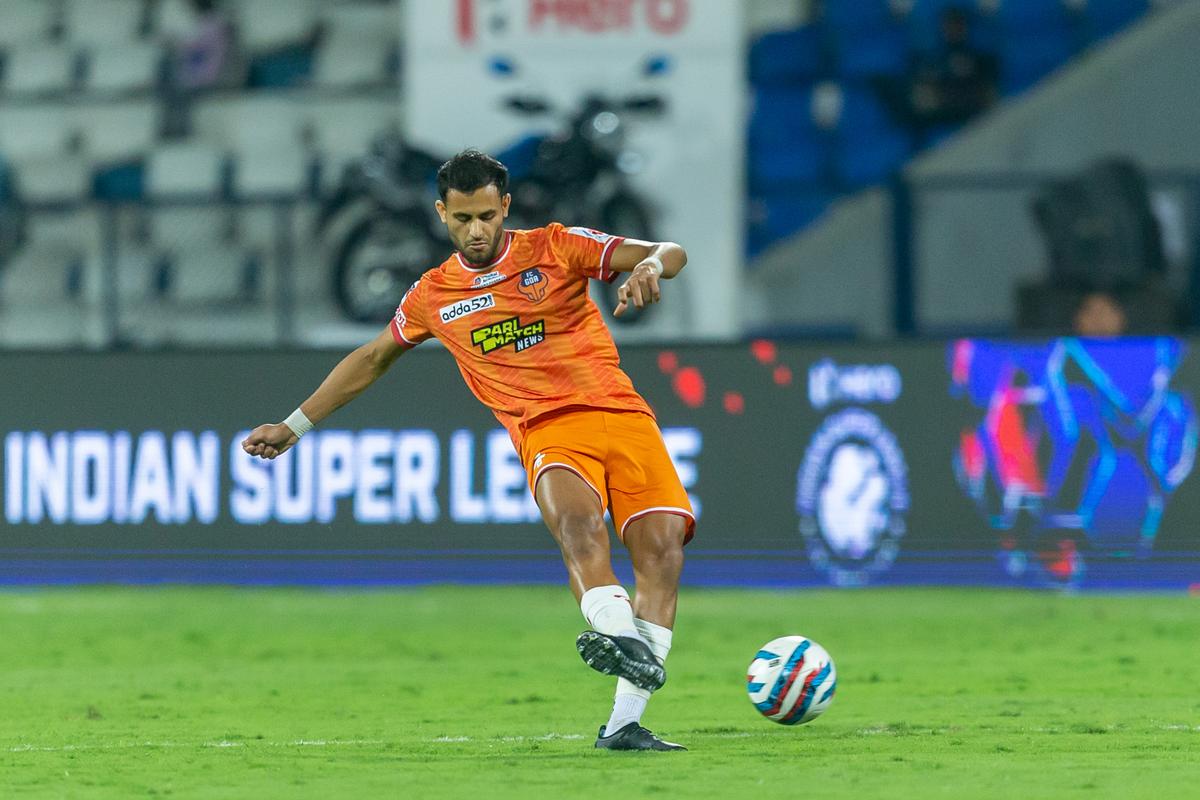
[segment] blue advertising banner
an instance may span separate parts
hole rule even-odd
[[[624,349],[624,366],[655,409],[667,447],[698,514],[697,537],[688,547],[685,583],[715,585],[957,584],[1134,589],[1200,589],[1200,492],[1192,475],[1198,434],[1194,402],[1200,379],[1183,339],[988,341],[880,345],[754,344]],[[505,431],[468,393],[450,357],[431,346],[405,356],[384,379],[274,463],[250,459],[238,446],[247,429],[296,407],[341,356],[333,353],[198,353],[4,354],[0,395],[6,412],[0,424],[0,582],[14,584],[101,582],[388,584],[432,582],[559,582],[565,575]]]

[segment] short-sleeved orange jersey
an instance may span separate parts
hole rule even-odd
[[[397,343],[410,347],[434,336],[452,353],[469,388],[508,430],[518,450],[527,424],[551,412],[574,407],[653,413],[619,365],[617,349],[599,311],[588,295],[588,279],[612,281],[617,275],[608,267],[613,252],[623,238],[588,229],[552,223],[540,229],[508,231],[498,257],[486,267],[473,267],[457,253],[421,277],[405,294],[390,326]]]

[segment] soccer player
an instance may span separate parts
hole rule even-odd
[[[508,430],[528,475],[528,484],[564,559],[571,588],[591,629],[580,634],[575,645],[584,661],[598,672],[618,676],[614,707],[594,746],[614,750],[685,750],[661,739],[639,724],[650,694],[665,683],[663,663],[671,647],[684,545],[693,535],[694,515],[649,407],[620,368],[616,346],[587,290],[589,279],[612,281],[622,273],[629,275],[618,291],[616,315],[660,301],[660,279],[675,277],[687,262],[685,250],[675,243],[651,243],[554,223],[534,230],[506,230],[504,224],[510,205],[507,170],[498,160],[472,149],[454,156],[439,169],[437,210],[457,251],[438,267],[425,273],[403,297],[388,329],[344,358],[305,402],[283,422],[257,426],[242,444],[246,453],[272,460],[295,444],[308,430],[366,389],[409,349],[434,336],[455,358],[467,385]],[[604,513],[610,509],[618,537],[630,553],[636,584],[633,601],[613,573]]]

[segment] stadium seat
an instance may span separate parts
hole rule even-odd
[[[16,161],[65,153],[77,131],[68,106],[40,104],[5,107],[0,116],[0,151],[9,159]]]
[[[0,340],[9,348],[51,347],[58,348],[82,344],[99,344],[102,333],[98,303],[89,308],[79,298],[88,293],[87,285],[96,283],[95,262],[88,262],[75,253],[29,245],[12,257],[0,272]]]
[[[336,35],[326,39],[317,52],[313,78],[313,85],[328,87],[346,87],[378,85],[389,81],[388,63],[395,44],[387,39],[365,39],[348,35]]]
[[[90,194],[91,179],[91,165],[85,158],[54,156],[24,161],[17,164],[16,173],[19,196],[25,201],[36,203],[79,203]]]
[[[0,26],[0,48],[22,45],[38,42],[48,37],[54,22],[56,9],[54,4],[43,0],[0,0],[0,18],[3,22]]]
[[[857,36],[851,41],[844,41],[838,44],[835,57],[838,77],[851,80],[877,76],[900,76],[905,74],[909,63],[909,40],[907,32],[903,28],[896,27],[882,30],[866,32]]]
[[[749,75],[752,85],[764,87],[779,87],[809,83],[820,75],[823,58],[823,53],[819,31],[816,26],[806,26],[795,30],[777,31],[764,34],[751,46],[749,57]]]
[[[129,42],[124,44],[99,46],[90,51],[85,72],[84,87],[87,91],[105,93],[133,93],[149,91],[156,84],[163,61],[163,52],[156,44]]]
[[[1085,26],[1089,40],[1094,41],[1105,38],[1121,31],[1143,16],[1149,9],[1149,0],[1089,0],[1084,8]]]
[[[748,232],[747,247],[751,257],[761,252],[774,241],[791,235],[803,229],[821,217],[834,199],[831,193],[817,189],[800,190],[795,189],[768,193],[751,197],[748,205],[751,216]]]
[[[200,304],[241,304],[253,301],[256,295],[250,290],[255,279],[252,272],[256,269],[253,256],[239,247],[233,245],[225,247],[207,247],[203,249],[180,250],[171,257],[167,297],[171,302],[184,306]]]
[[[64,11],[64,35],[67,40],[76,44],[89,45],[110,45],[130,42],[138,36],[143,24],[144,4],[135,0],[66,0]]]
[[[235,196],[242,198],[266,195],[282,195],[291,196],[303,193],[308,186],[310,159],[297,147],[242,148],[234,152],[233,187]]]
[[[375,0],[343,0],[343,2],[321,3],[320,14],[321,22],[327,32],[334,36],[347,36],[368,39],[382,37],[389,39],[396,39],[402,31],[405,16],[400,6],[390,2],[375,2]]]
[[[142,156],[153,148],[159,128],[161,110],[157,103],[147,100],[75,106],[73,110],[83,137],[83,149],[94,162],[99,165],[122,161],[131,157]]]
[[[964,0],[915,0],[908,16],[908,26],[911,44],[915,50],[927,52],[936,48],[941,40],[941,16],[949,8],[962,8],[971,11],[976,10],[976,4],[964,2]],[[1057,0],[1046,0],[1051,3]]]
[[[1008,95],[1024,91],[1069,61],[1073,53],[1073,39],[1070,32],[1059,29],[1006,38],[1000,54],[1002,91]]]
[[[896,128],[862,132],[843,136],[835,158],[835,176],[840,185],[847,189],[855,190],[884,181],[902,167],[912,153],[912,142],[909,133]]]
[[[151,152],[147,160],[146,189],[147,195],[151,197],[186,195],[202,198],[217,199],[224,191],[225,159],[220,150],[210,145],[198,142],[188,142],[171,145],[160,145]]]
[[[860,84],[849,84],[843,87],[843,101],[841,117],[838,126],[839,130],[860,133],[891,129],[895,127],[895,123],[874,90],[868,86]]]
[[[276,0],[243,0],[235,6],[242,43],[251,54],[261,54],[294,46],[308,41],[315,32],[317,20],[316,11],[317,4],[312,0],[291,0],[287,3]]]
[[[801,184],[818,184],[828,177],[832,148],[824,134],[805,133],[784,144],[769,145],[755,144],[751,149],[749,157],[749,185],[752,192],[763,193]]]
[[[67,47],[47,44],[35,44],[15,47],[8,52],[5,71],[4,89],[8,95],[41,95],[65,92],[72,87],[75,81],[77,59],[75,53]]]
[[[884,29],[896,25],[899,19],[889,0],[828,0],[824,3],[822,19],[825,26],[838,35],[845,34],[851,37],[857,34]]]
[[[315,101],[305,106],[305,121],[313,130],[316,148],[324,164],[323,174],[327,177],[337,178],[341,166],[348,161],[365,155],[373,139],[386,129],[400,124],[400,110],[398,100],[368,100],[353,99]]]
[[[193,115],[194,134],[215,146],[234,149],[294,148],[300,145],[305,127],[306,103],[287,96],[250,94],[235,97],[216,98],[201,102],[195,109]]]

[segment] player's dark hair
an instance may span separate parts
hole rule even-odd
[[[502,197],[506,192],[508,184],[508,170],[500,161],[473,148],[458,153],[440,167],[437,173],[437,180],[439,195],[444,203],[451,189],[468,194],[489,185],[495,185]]]

